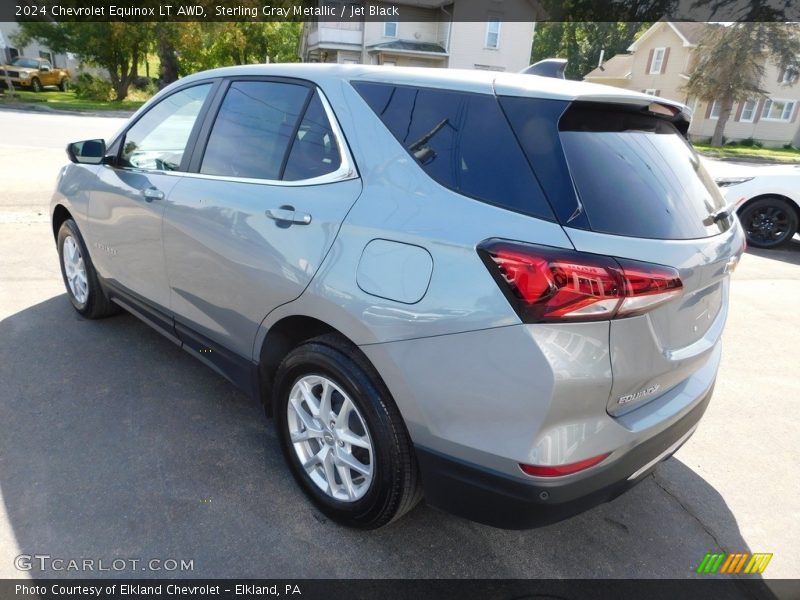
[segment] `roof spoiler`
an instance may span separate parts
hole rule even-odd
[[[520,73],[554,78],[565,79],[564,73],[568,62],[567,59],[559,58],[549,58],[537,62],[525,68]]]

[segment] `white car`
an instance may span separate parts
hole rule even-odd
[[[800,165],[778,165],[780,166],[737,167],[735,175],[717,176],[716,181],[721,188],[729,206],[735,205],[749,245],[761,248],[774,248],[788,242],[797,233],[800,220]]]

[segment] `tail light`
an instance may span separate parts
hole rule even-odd
[[[585,253],[570,250],[497,240],[488,240],[477,246],[480,256],[523,321],[529,323],[540,322],[605,320],[642,314],[682,294],[682,284],[678,271],[671,267]]]
[[[598,464],[610,455],[610,452],[609,452],[578,462],[569,464],[550,466],[546,466],[523,464],[519,465],[522,471],[529,475],[541,477],[557,477],[572,474],[582,471]]]

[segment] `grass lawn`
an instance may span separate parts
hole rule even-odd
[[[63,92],[52,90],[47,90],[37,93],[31,91],[17,90],[18,97],[12,99],[5,94],[0,96],[0,107],[4,104],[40,104],[57,110],[80,111],[127,110],[137,110],[145,101],[139,100],[110,101],[106,102],[78,99],[72,91]]]
[[[711,146],[706,144],[698,144],[693,144],[699,153],[712,157],[719,158],[731,158],[760,159],[766,161],[794,163],[800,162],[800,150],[792,148],[791,149],[777,148],[763,148],[735,145],[729,145],[717,148]]]

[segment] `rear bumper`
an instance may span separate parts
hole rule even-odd
[[[640,443],[617,459],[590,469],[584,474],[549,479],[532,477],[529,482],[458,460],[420,446],[416,448],[427,503],[451,513],[471,520],[496,527],[510,529],[525,529],[554,523],[613,499],[646,477],[660,461],[669,457],[690,437],[707,407],[713,392],[713,385],[701,400],[686,414],[666,429]]]

